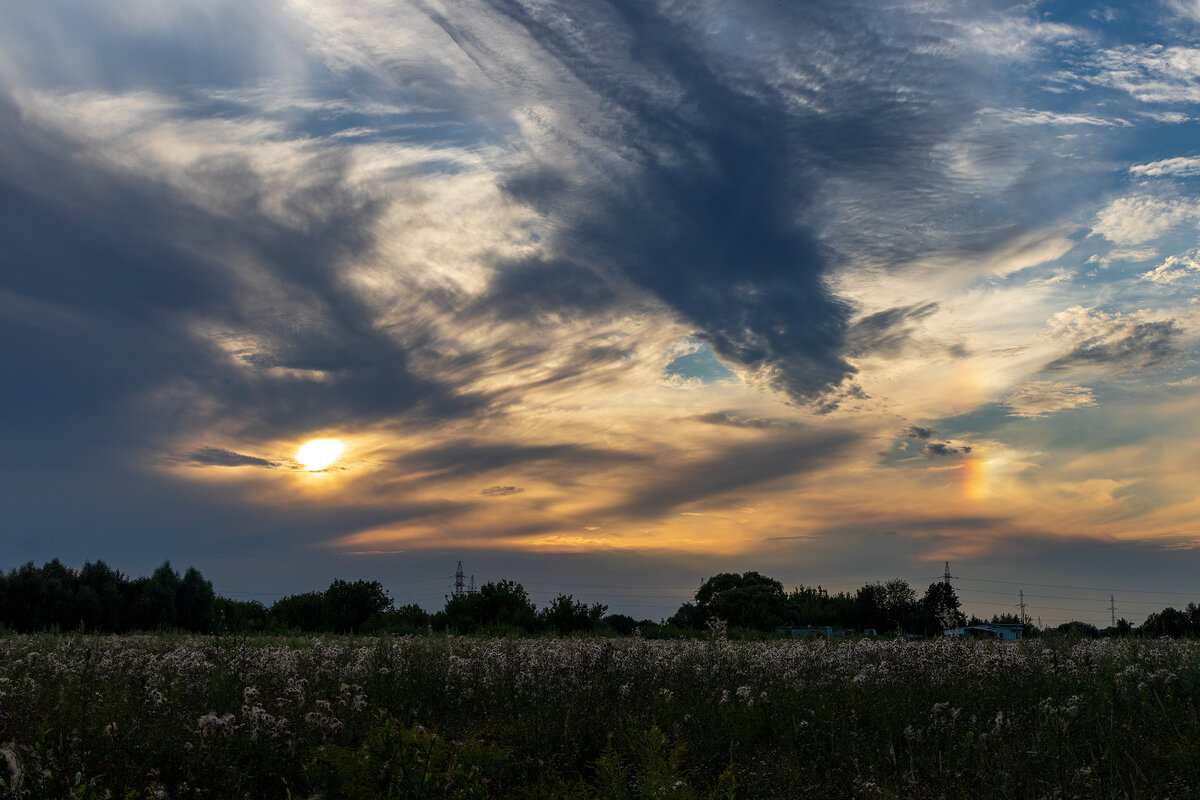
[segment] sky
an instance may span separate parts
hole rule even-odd
[[[478,581],[517,579],[540,604],[562,592],[638,617],[668,617],[710,574],[754,569],[785,583],[843,590],[898,576],[922,591],[949,566],[967,612],[1012,613],[1023,591],[1030,615],[1048,625],[1076,618],[1099,625],[1200,599],[1200,144],[1200,1],[1122,2],[647,0],[126,0],[44,0],[0,6],[0,508],[0,565],[101,559],[135,577],[168,560],[198,567],[225,596],[264,600],[325,587],[334,578],[380,580],[398,602],[441,608],[458,562]],[[337,439],[346,449],[326,469],[306,469],[296,453],[312,439]]]

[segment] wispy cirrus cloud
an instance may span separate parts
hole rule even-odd
[[[1035,381],[1021,387],[1005,397],[1004,403],[1010,409],[1009,414],[1016,417],[1037,418],[1060,411],[1094,406],[1096,402],[1091,388],[1060,382]]]
[[[1101,51],[1093,56],[1079,77],[1090,83],[1124,92],[1141,103],[1154,104],[1173,104],[1194,103],[1200,100],[1200,88],[1196,84],[1196,79],[1200,74],[1200,49],[1188,46],[1154,44],[1150,45],[1128,45]]]
[[[1160,160],[1148,163],[1131,166],[1129,170],[1131,174],[1149,177],[1187,177],[1200,175],[1200,156],[1185,156]]]
[[[217,447],[210,446],[201,448],[188,454],[186,459],[197,464],[234,467],[243,466],[251,466],[267,468],[274,468],[280,465],[276,462],[256,456],[243,454]]]

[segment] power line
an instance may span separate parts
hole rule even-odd
[[[1026,598],[1041,599],[1055,599],[1082,600],[1086,601],[1094,599],[1093,597],[1068,596],[1056,595],[1026,594]],[[1001,591],[993,591],[971,588],[969,587],[961,591],[965,595],[971,596],[979,594],[983,594],[1007,597],[1011,596],[1011,592]],[[1127,600],[1123,603],[1138,605],[1155,606],[1161,606],[1162,601],[1149,600],[1145,601]]]
[[[1181,591],[1175,592],[1156,590],[1147,590],[1125,589],[1110,587],[1080,586],[1008,581],[993,579],[988,579],[964,577],[960,577],[959,580],[1021,586],[1027,585],[1045,588],[1051,588],[1107,592],[1114,591],[1123,593],[1163,595],[1168,596],[1181,596],[1194,594],[1193,592]]]
[[[595,585],[572,583],[563,583],[528,581],[523,581],[521,585],[534,586],[545,586],[575,588],[623,589],[641,589],[654,588],[656,587],[644,585],[634,586],[610,585]],[[692,586],[685,589],[673,589],[669,587],[661,587],[663,591],[678,592],[685,592],[689,594],[694,594],[695,590]]]

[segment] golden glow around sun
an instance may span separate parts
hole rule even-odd
[[[345,450],[345,444],[335,439],[317,439],[305,443],[298,451],[295,459],[309,471],[316,471],[324,469],[331,465]]]

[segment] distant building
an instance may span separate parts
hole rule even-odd
[[[1017,624],[981,623],[982,624],[947,629],[942,632],[946,636],[955,636],[963,638],[1009,640],[1018,640],[1023,638],[1023,625]]]
[[[777,627],[774,631],[778,634],[783,634],[791,636],[805,637],[810,636],[824,636],[828,637],[846,635],[843,630],[834,628],[833,626],[814,626],[810,625],[799,627]]]

